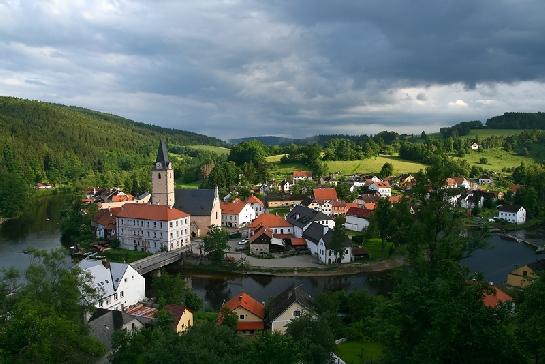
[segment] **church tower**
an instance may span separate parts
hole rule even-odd
[[[151,203],[153,204],[173,206],[175,201],[174,192],[174,174],[171,163],[168,158],[168,153],[166,144],[164,140],[161,140],[158,149],[156,161],[153,169],[152,170],[152,190]]]

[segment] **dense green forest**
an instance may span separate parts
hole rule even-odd
[[[487,120],[486,125],[488,128],[497,129],[545,129],[545,113],[541,112],[533,113],[528,113],[508,112],[500,116],[496,116],[491,118]]]

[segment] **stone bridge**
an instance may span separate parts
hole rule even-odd
[[[182,249],[177,249],[166,252],[157,253],[147,257],[134,262],[130,264],[139,274],[143,275],[183,259],[183,253],[189,249],[185,248],[180,248]]]

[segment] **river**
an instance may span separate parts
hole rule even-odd
[[[228,276],[193,274],[187,274],[188,283],[205,302],[205,308],[216,309],[227,299],[244,290],[261,301],[265,301],[293,284],[302,284],[309,293],[314,294],[324,290],[346,290],[365,289],[373,293],[382,289],[380,279],[364,274],[335,277],[276,277],[264,275]],[[0,269],[13,266],[22,271],[30,264],[29,256],[22,252],[28,248],[53,249],[61,246],[59,226],[61,213],[69,200],[67,195],[59,194],[48,194],[37,198],[20,219],[8,221],[0,225]],[[472,271],[483,273],[485,279],[499,284],[504,283],[508,272],[516,266],[530,262],[540,258],[532,249],[524,245],[503,239],[496,235],[487,238],[487,246],[477,250],[468,258],[461,262]]]

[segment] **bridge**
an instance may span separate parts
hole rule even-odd
[[[181,260],[186,249],[182,248],[166,252],[157,253],[147,257],[134,262],[130,264],[139,274],[143,275],[152,271],[156,270],[173,263]]]

